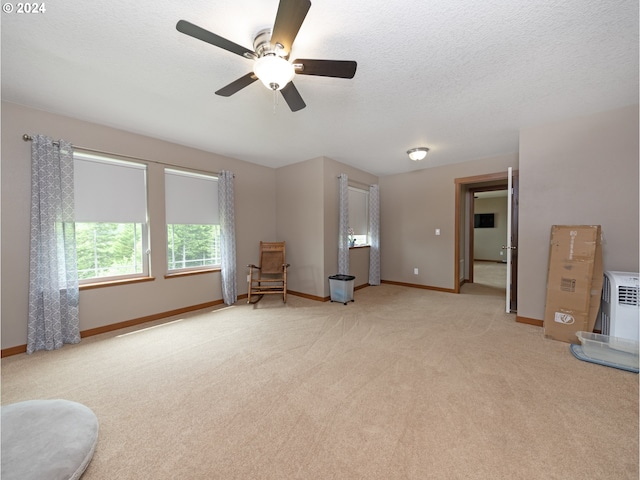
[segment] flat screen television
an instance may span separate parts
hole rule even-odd
[[[474,228],[494,228],[494,213],[482,213],[480,214],[474,214]]]

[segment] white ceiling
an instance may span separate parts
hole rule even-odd
[[[294,81],[308,107],[293,114],[280,95],[274,110],[273,94],[258,82],[225,99],[213,92],[251,71],[251,61],[177,32],[176,21],[185,19],[250,49],[255,32],[273,24],[279,0],[196,0],[185,2],[162,0],[69,0],[45,2],[45,14],[2,13],[2,99],[273,167],[325,156],[380,176],[515,152],[521,128],[638,103],[638,0],[430,0],[315,0],[295,41],[291,57],[358,61],[358,70],[352,80],[297,75]],[[423,162],[411,162],[404,152],[415,146],[428,146],[432,151]]]

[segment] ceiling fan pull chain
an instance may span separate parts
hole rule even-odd
[[[277,92],[278,94],[278,90],[273,90],[273,114],[275,117],[277,104],[278,97]]]

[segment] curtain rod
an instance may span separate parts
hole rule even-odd
[[[127,155],[99,150],[75,145],[72,144],[72,148],[89,152],[94,153],[106,155],[115,156],[122,158],[157,164],[167,166],[182,168],[190,168],[183,165],[179,165],[136,157]],[[23,134],[22,138],[25,142],[34,140],[32,136],[27,134]],[[55,146],[59,146],[59,141],[54,141],[52,142]],[[217,173],[218,175],[222,172],[206,172],[209,173]],[[235,172],[232,177],[235,178]]]

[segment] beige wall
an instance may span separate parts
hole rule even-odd
[[[605,270],[638,271],[639,220],[638,105],[616,110],[523,130],[520,135],[520,202],[518,316],[543,320],[544,312],[550,229],[553,224],[601,224],[603,231],[603,257]]]
[[[381,279],[430,287],[455,289],[455,263],[461,260],[455,258],[455,179],[502,172],[506,172],[509,167],[518,168],[518,154],[512,154],[450,165],[380,178],[381,202]],[[435,236],[435,229],[440,229],[441,235]],[[414,275],[414,268],[418,268],[418,275]],[[465,232],[461,230],[461,237],[464,238]],[[428,165],[429,157],[423,161]],[[464,251],[461,247],[461,258]]]
[[[287,261],[291,266],[288,272],[288,286],[290,290],[318,297],[324,297],[324,247],[323,176],[323,158],[317,158],[277,169],[276,175],[277,193],[277,239],[287,241]]]
[[[166,162],[208,172],[217,172],[223,168],[236,173],[235,186],[238,280],[239,294],[247,292],[243,265],[256,261],[259,239],[276,238],[276,212],[275,171],[269,168],[98,125],[3,102],[2,109],[1,220],[1,278],[2,348],[26,344],[26,324],[28,315],[29,223],[30,181],[30,143],[22,141],[22,135],[39,133],[69,140],[74,144],[160,162]],[[85,330],[222,299],[219,272],[164,280],[166,260],[163,169],[161,165],[149,163],[149,210],[151,230],[151,262],[154,281],[132,285],[115,286],[82,291],[80,295],[80,329]]]
[[[349,176],[350,184],[361,187],[378,182],[378,177],[325,157],[320,157],[277,169],[277,230],[279,238],[287,241],[287,249],[288,261],[291,265],[289,281],[289,288],[294,291],[321,298],[329,297],[330,293],[328,277],[337,273],[337,243],[339,224],[338,193],[338,174],[345,173]],[[350,254],[351,274],[356,275],[355,286],[368,283],[368,255],[352,250]]]
[[[365,285],[368,285],[369,277],[369,269],[370,247],[355,247],[349,249],[350,274],[356,277],[354,281],[354,286],[357,287]],[[336,271],[331,274],[338,273]]]
[[[500,254],[505,252],[500,248],[506,244],[507,234],[507,197],[491,197],[487,198],[479,198],[474,200],[474,213],[494,213],[494,228],[474,228],[474,259],[498,261],[506,261],[506,256]]]

